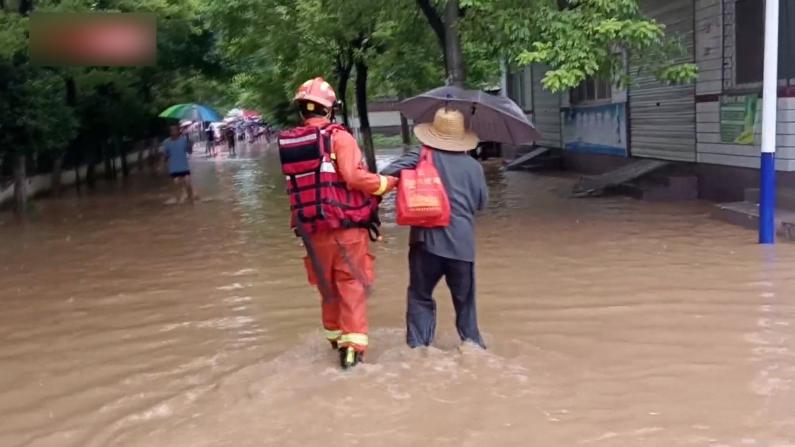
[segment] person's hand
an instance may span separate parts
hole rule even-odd
[[[387,176],[387,187],[386,192],[388,192],[392,190],[397,186],[399,182],[399,178],[391,176]]]

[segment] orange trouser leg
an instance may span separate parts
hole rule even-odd
[[[365,351],[368,344],[367,298],[369,289],[373,279],[372,257],[369,253],[369,239],[365,233],[362,237],[339,244],[339,253],[335,262],[333,274],[335,284],[339,297],[339,326],[342,332],[339,342],[340,346],[346,347],[350,346],[360,352]]]
[[[340,305],[339,307],[340,299],[333,299],[331,300],[323,300],[321,306],[322,319],[325,338],[331,342],[337,343],[342,334],[339,323]]]
[[[321,313],[325,337],[331,342],[337,343],[342,334],[339,323],[340,300],[333,279],[333,268],[337,252],[333,245],[328,243],[328,239],[322,235],[313,235],[310,239],[311,248],[307,247],[308,255],[305,259],[306,268],[311,283],[317,286],[321,296]]]
[[[369,237],[367,231],[362,229],[345,229],[313,234],[310,241],[316,262],[311,263],[307,257],[307,271],[314,269],[317,278],[316,282],[323,298],[321,307],[323,324],[328,340],[337,341],[340,347],[350,346],[360,352],[365,350],[368,344],[367,303],[368,291],[373,280],[373,261],[369,251]]]

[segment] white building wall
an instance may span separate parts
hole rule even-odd
[[[696,83],[696,95],[713,94],[719,94],[722,90],[723,69],[722,34],[721,0],[695,0],[695,51],[696,63],[699,69],[699,77]]]
[[[52,187],[52,173],[47,173],[27,177],[26,189],[27,197],[33,197],[42,193],[49,192]],[[12,182],[4,188],[0,185],[0,205],[10,202],[14,199],[14,184]],[[76,184],[76,174],[75,169],[71,169],[62,171],[61,178],[61,186],[65,187]],[[139,156],[145,157],[150,153],[151,149],[142,149],[142,151],[131,152],[126,155],[127,163],[131,166],[139,161]],[[99,176],[105,173],[105,164],[101,162],[95,165],[95,174]],[[86,183],[87,166],[83,165],[78,168],[82,182]],[[117,166],[121,167],[121,157],[116,157],[113,161]]]
[[[720,102],[703,102],[697,104],[698,130],[698,162],[705,163],[752,168],[759,168],[760,160],[761,123],[756,126],[754,144],[750,145],[734,144],[725,143],[721,141],[720,126]],[[788,171],[795,171],[795,98],[779,98],[777,134],[776,164],[777,170]]]
[[[667,15],[664,21],[672,22],[679,31],[687,35],[687,20],[693,20],[693,59],[699,68],[699,78],[687,93],[688,99],[677,97],[677,102],[687,102],[675,116],[685,113],[688,107],[695,111],[695,124],[677,125],[668,132],[664,127],[671,125],[674,116],[665,112],[646,116],[635,110],[628,119],[635,130],[629,151],[633,155],[739,167],[758,168],[761,123],[756,123],[754,143],[746,145],[721,142],[720,98],[735,95],[761,92],[761,86],[739,88],[735,82],[735,0],[692,0],[692,13],[680,8],[682,18]],[[534,65],[532,89],[534,121],[544,137],[538,144],[553,147],[566,146],[560,138],[562,124],[560,110],[569,108],[565,95],[552,95],[542,89],[538,81],[543,75],[544,67]],[[795,97],[782,97],[778,99],[777,148],[777,169],[784,171],[795,171]],[[657,87],[652,80],[646,79],[648,91],[643,98],[638,97],[637,85],[634,92],[630,89],[630,102],[643,100],[661,109],[666,103],[666,98],[656,93],[670,90],[665,87]],[[653,13],[670,13],[674,5],[670,0],[643,0],[644,11]],[[683,137],[682,156],[673,156],[675,151],[669,151],[673,133]],[[668,145],[659,150],[647,141],[644,148],[644,139],[656,138],[655,142]],[[626,101],[626,93],[615,92],[612,103]],[[695,157],[685,155],[694,153],[691,142],[695,139]],[[664,119],[662,126],[649,118]],[[693,123],[691,111],[686,123]],[[567,128],[565,134],[572,133]],[[637,122],[646,119],[647,123]]]
[[[696,61],[700,69],[699,79],[696,84],[697,100],[697,162],[751,168],[759,168],[761,118],[756,122],[754,143],[746,145],[721,142],[721,121],[720,116],[721,98],[734,94],[752,94],[762,88],[740,89],[735,82],[735,0],[696,0]],[[795,171],[795,98],[778,98],[777,142],[776,166],[779,171]]]

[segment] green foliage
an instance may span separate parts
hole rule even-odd
[[[27,18],[21,16],[21,15],[0,10],[0,59],[4,60],[8,60],[27,46],[27,42],[25,32],[27,25]]]
[[[162,123],[156,114],[169,105],[182,102],[202,102],[223,110],[236,106],[259,109],[282,124],[296,118],[290,101],[296,87],[307,78],[323,75],[337,88],[358,60],[369,66],[369,96],[408,97],[444,83],[444,58],[436,36],[414,0],[62,0],[36,0],[36,11],[85,12],[151,12],[158,15],[158,64],[153,67],[120,68],[37,67],[27,63],[27,18],[18,13],[15,2],[4,2],[0,17],[0,160],[7,152],[60,154],[66,149],[91,152],[111,139],[133,139],[152,135]],[[677,36],[666,36],[664,26],[642,15],[635,0],[459,0],[464,16],[455,28],[460,33],[468,84],[477,89],[498,84],[500,58],[514,65],[541,63],[549,67],[542,84],[553,92],[573,87],[589,76],[599,76],[623,85],[630,81],[625,68],[628,62],[670,83],[692,82],[698,69],[684,58],[685,51]],[[438,13],[444,10],[445,0],[432,1]]]
[[[4,81],[0,90],[0,123],[4,123],[0,136],[0,147],[3,151],[19,153],[32,153],[36,151],[63,150],[70,140],[75,137],[76,123],[71,110],[66,104],[63,92],[63,80],[51,70],[27,66],[15,67],[3,60],[0,64],[0,75]]]
[[[23,153],[35,156],[48,153],[59,157],[69,146],[75,151],[73,159],[92,159],[90,155],[110,140],[121,141],[151,136],[162,128],[162,121],[155,117],[159,111],[174,103],[199,101],[218,107],[233,106],[236,92],[224,79],[227,75],[224,57],[218,50],[214,33],[209,28],[201,0],[39,0],[34,3],[36,12],[152,12],[158,16],[158,65],[151,67],[115,68],[99,67],[40,67],[29,64],[27,57],[27,18],[18,13],[16,5],[5,4],[0,12],[0,160],[4,153]]]
[[[663,25],[642,15],[636,0],[572,0],[568,1],[532,0],[470,0],[462,3],[471,9],[463,23],[466,37],[480,41],[494,53],[501,55],[517,66],[537,62],[550,67],[542,82],[545,88],[551,91],[559,91],[574,87],[588,77],[611,79],[620,85],[630,81],[625,73],[623,53],[628,53],[633,63],[653,73],[663,81],[681,83],[694,81],[698,69],[692,64],[683,62],[684,49],[673,36],[665,36]],[[567,7],[561,8],[560,3],[568,3]]]
[[[270,111],[272,116],[283,120],[284,102],[290,100],[297,86],[305,80],[315,76],[324,76],[335,88],[339,86],[340,68],[349,67],[358,59],[368,64],[373,96],[409,96],[442,83],[444,70],[441,53],[423,18],[416,13],[416,3],[412,0],[398,0],[387,2],[378,0],[213,0],[206,4],[215,29],[219,30],[219,42],[237,74],[232,78],[240,103]]]
[[[412,5],[404,1],[392,3],[390,10],[384,11],[386,20],[389,25],[388,32],[381,32],[380,37],[384,50],[372,63],[372,73],[374,96],[406,98],[442,84],[444,79],[444,61],[439,47],[431,30],[422,16],[410,13]]]

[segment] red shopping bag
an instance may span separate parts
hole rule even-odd
[[[437,170],[434,165],[431,149],[423,147],[418,165],[414,170],[403,170],[401,173],[396,202],[397,214],[397,224],[430,228],[439,227],[446,227],[450,221],[450,205],[446,191]]]

